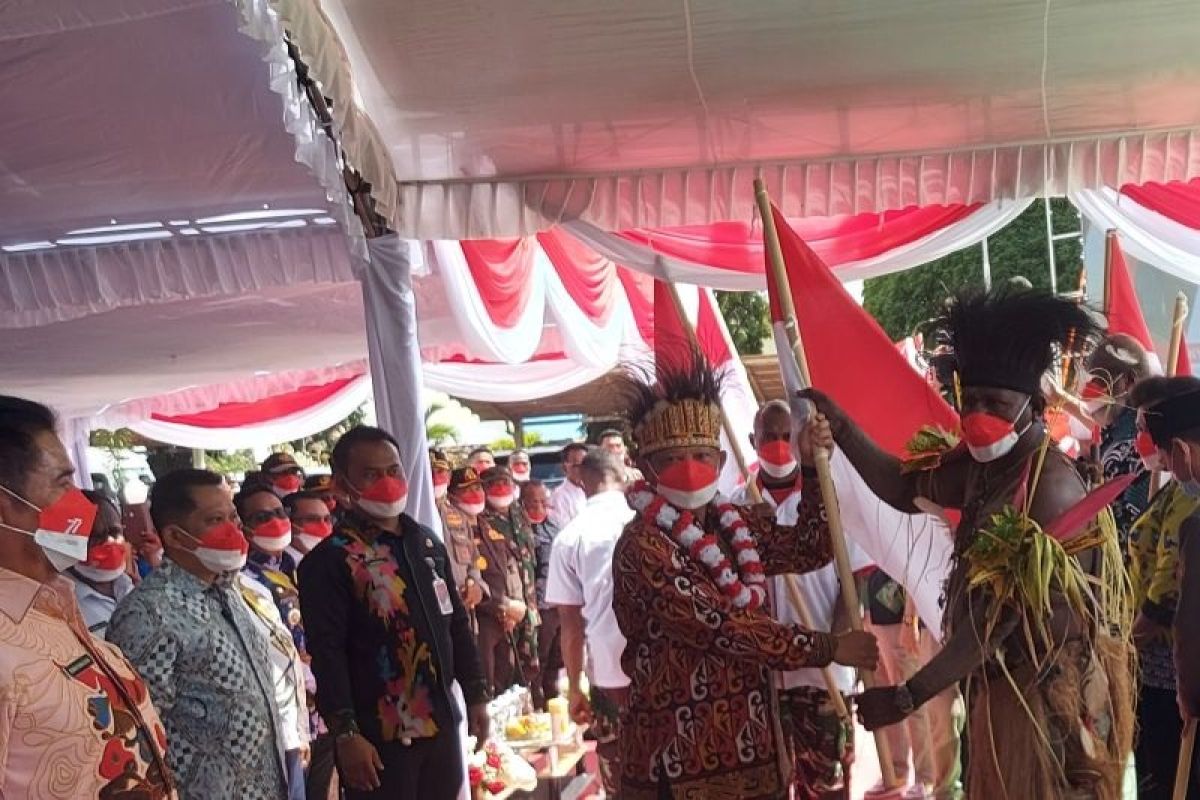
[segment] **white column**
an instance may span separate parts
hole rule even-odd
[[[407,514],[441,535],[440,520],[434,501],[423,417],[421,356],[417,336],[417,319],[411,272],[412,264],[410,243],[393,234],[369,240],[370,259],[361,276],[363,291],[369,360],[378,426],[390,432],[398,441],[409,487]]]

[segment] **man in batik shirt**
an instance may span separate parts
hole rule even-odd
[[[0,794],[4,798],[95,800],[166,800],[177,797],[165,756],[166,734],[141,678],[116,647],[89,634],[76,602],[72,583],[58,573],[60,568],[80,559],[97,510],[73,483],[74,468],[62,443],[55,434],[55,415],[43,405],[14,397],[0,396]],[[70,536],[60,535],[54,548],[35,541],[34,531],[47,530],[67,534],[71,519],[80,521],[74,559],[58,548],[72,543]]]
[[[634,483],[626,496],[638,515],[626,528],[613,552],[613,608],[626,643],[621,666],[632,682],[622,727],[620,796],[625,800],[657,800],[661,798],[782,798],[788,795],[789,774],[770,672],[839,662],[873,669],[879,655],[872,635],[860,632],[836,636],[774,621],[767,610],[767,575],[810,571],[830,561],[830,542],[815,477],[808,473],[797,526],[782,526],[739,511],[716,494],[718,475],[726,455],[720,450],[720,380],[703,358],[696,356],[685,366],[659,365],[657,383],[650,387],[631,374],[623,386],[640,467],[650,482]],[[828,443],[828,429],[816,423],[802,442],[801,453],[810,464],[814,441]]]
[[[237,588],[238,571],[244,566],[247,546],[230,493],[222,477],[209,471],[188,469],[172,472],[158,479],[150,493],[151,515],[165,547],[165,560],[118,605],[108,629],[109,640],[121,648],[146,682],[170,737],[167,759],[178,780],[182,800],[207,800],[218,797],[251,800],[283,800],[287,795],[283,740],[279,726],[267,644]]]
[[[486,497],[487,508],[481,516],[483,524],[502,534],[506,539],[518,565],[527,610],[526,615],[513,632],[515,644],[518,676],[523,684],[528,686],[535,706],[542,707],[544,703],[540,670],[538,636],[541,619],[538,609],[536,586],[537,556],[533,530],[517,499],[517,487],[506,467],[493,467],[480,475]]]

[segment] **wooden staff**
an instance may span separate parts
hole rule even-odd
[[[1168,358],[1165,372],[1168,377],[1174,377],[1178,371],[1178,363],[1183,343],[1183,336],[1186,322],[1189,312],[1187,298],[1184,292],[1179,292],[1176,298],[1173,315],[1171,335],[1168,351]],[[1154,470],[1151,474],[1149,489],[1149,494],[1152,498],[1156,493],[1161,483],[1161,470]]]
[[[784,319],[784,327],[790,346],[792,356],[805,383],[811,387],[811,376],[797,321],[797,317],[770,201],[762,180],[755,179],[754,188],[761,219],[769,264],[778,292],[778,298]],[[822,449],[817,451],[814,458],[823,501],[826,509],[834,558],[839,578],[842,599],[848,613],[852,629],[860,632],[863,628],[863,619],[845,540],[836,490],[832,478],[829,453]],[[894,771],[887,739],[880,729],[873,733],[884,786],[891,788],[898,784]],[[860,673],[864,687],[870,689],[876,685],[874,673],[863,669]]]
[[[750,472],[740,441],[723,407],[720,410],[723,430],[732,450],[735,462],[746,484],[751,501],[756,504],[764,502],[756,482]],[[802,627],[815,631],[812,614],[800,592],[794,575],[782,575],[790,599],[800,619]],[[698,352],[702,352],[695,328],[686,314],[676,284],[668,282],[671,297],[678,317],[692,347]],[[833,676],[831,669],[827,666],[821,670],[834,709],[843,720],[852,722],[851,715]]]
[[[1173,793],[1173,800],[1188,800],[1191,773],[1197,728],[1197,720],[1193,718],[1186,721],[1178,759],[1175,783]]]
[[[1102,311],[1107,316],[1111,310],[1111,293],[1112,265],[1114,250],[1118,244],[1117,239],[1118,233],[1116,229],[1107,229],[1105,243],[1105,251],[1103,267],[1102,300]]]

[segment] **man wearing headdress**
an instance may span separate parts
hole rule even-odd
[[[859,713],[869,730],[896,723],[944,689],[965,680],[971,753],[967,795],[982,798],[1118,799],[1132,736],[1132,711],[1129,594],[1110,510],[1082,513],[1087,489],[1067,456],[1048,443],[1040,381],[1059,352],[1094,344],[1100,333],[1086,308],[1042,292],[1007,286],[986,294],[960,294],[941,322],[956,359],[962,391],[962,445],[943,454],[927,469],[910,469],[882,450],[830,399],[814,389],[804,393],[829,419],[838,444],[876,494],[900,511],[914,512],[927,503],[961,510],[946,598],[944,649],[904,685],[872,689],[859,698]],[[1064,511],[1078,519],[1065,523]]]
[[[631,680],[629,704],[622,718],[620,797],[624,800],[703,798],[707,800],[759,800],[787,797],[789,765],[782,764],[783,745],[770,671],[839,663],[873,669],[879,656],[873,635],[861,632],[833,635],[775,621],[768,612],[766,584],[768,575],[805,572],[825,565],[831,558],[830,540],[814,472],[805,467],[803,499],[795,526],[778,525],[770,517],[745,515],[717,493],[718,474],[726,456],[720,447],[720,378],[698,354],[687,365],[659,366],[657,384],[651,385],[630,374],[624,386],[639,466],[648,479],[628,487],[627,499],[637,515],[625,529],[613,552],[613,608],[626,643],[621,667]],[[831,443],[826,422],[819,418],[799,439],[801,460],[811,465],[813,448]]]

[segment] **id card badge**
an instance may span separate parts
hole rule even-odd
[[[440,610],[443,615],[449,615],[453,613],[453,607],[452,602],[446,582],[441,577],[435,577],[432,583],[433,589],[437,598]]]

